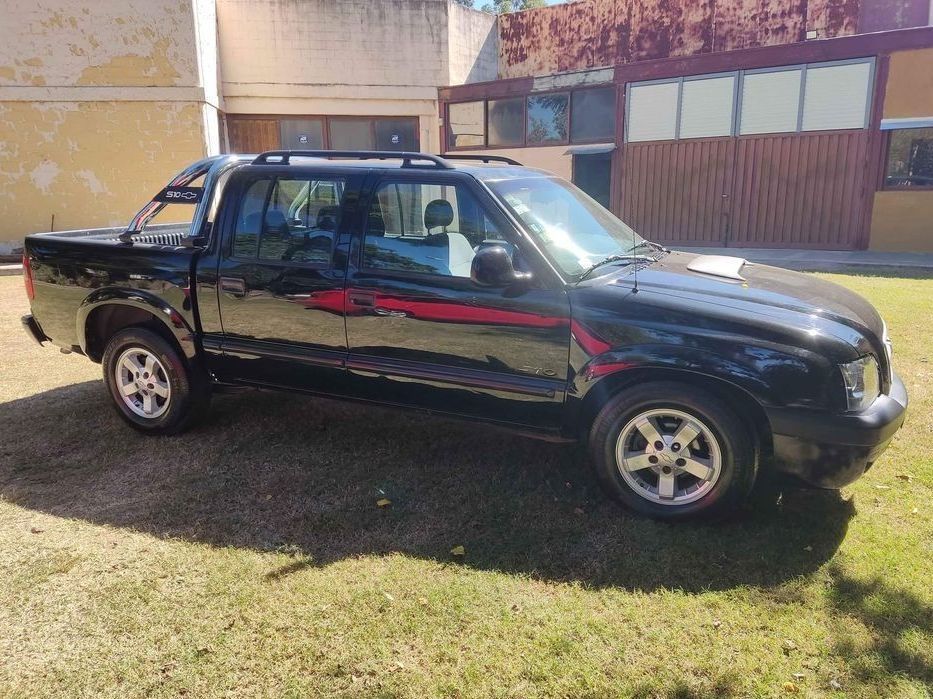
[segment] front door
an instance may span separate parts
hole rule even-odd
[[[401,171],[377,177],[372,185],[362,231],[354,237],[348,268],[347,315],[348,365],[356,391],[363,397],[543,429],[557,429],[567,378],[570,335],[568,299],[562,288],[523,254],[521,238],[484,189],[464,174]],[[471,281],[471,264],[476,250],[487,245],[502,245],[512,253],[514,264],[532,272],[532,280],[492,289]]]
[[[348,205],[358,187],[359,175],[336,176],[332,173],[290,172],[285,168],[264,166],[249,168],[231,189],[238,200],[223,222],[226,229],[218,267],[217,293],[223,333],[219,377],[324,392],[342,392],[345,380],[346,338],[343,313],[346,253],[339,243],[341,234]]]

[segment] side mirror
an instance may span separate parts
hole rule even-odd
[[[471,270],[471,279],[478,285],[491,287],[502,286],[508,286],[520,281],[525,281],[531,279],[531,274],[515,271],[510,254],[502,245],[492,245],[479,248],[472,261]]]

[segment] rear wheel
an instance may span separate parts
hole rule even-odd
[[[170,434],[182,431],[207,409],[209,394],[205,380],[191,370],[172,344],[155,332],[143,327],[131,327],[118,332],[110,339],[102,359],[104,379],[118,413],[131,426],[142,432],[150,434]]]
[[[661,519],[679,519],[700,515],[724,514],[742,503],[753,486],[757,470],[757,453],[754,435],[746,424],[716,396],[688,384],[657,382],[633,387],[615,396],[597,416],[590,433],[590,450],[600,481],[613,498],[638,512]]]

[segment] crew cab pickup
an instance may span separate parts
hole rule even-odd
[[[858,478],[881,455],[904,420],[908,395],[895,372],[885,324],[871,305],[850,291],[811,276],[750,263],[740,258],[673,252],[642,237],[571,184],[506,158],[397,152],[272,151],[256,156],[229,155],[206,158],[178,174],[125,228],[35,234],[25,240],[24,273],[32,314],[22,320],[32,336],[102,364],[104,381],[118,414],[134,428],[150,434],[177,433],[205,414],[211,392],[234,386],[266,387],[397,406],[492,423],[546,439],[584,441],[599,479],[614,498],[642,513],[667,520],[732,510],[747,496],[761,469],[774,468],[821,487],[837,488]],[[168,203],[194,206],[191,224],[147,225]]]

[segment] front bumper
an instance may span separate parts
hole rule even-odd
[[[49,339],[44,333],[38,323],[32,315],[25,315],[20,319],[25,330],[40,346]]]
[[[831,414],[783,408],[767,410],[771,425],[775,466],[779,471],[794,475],[815,486],[829,488],[839,488],[852,482],[861,476],[884,451],[904,421],[908,404],[907,392],[901,379],[895,374],[888,394],[879,396],[870,408],[860,413],[848,414]]]

